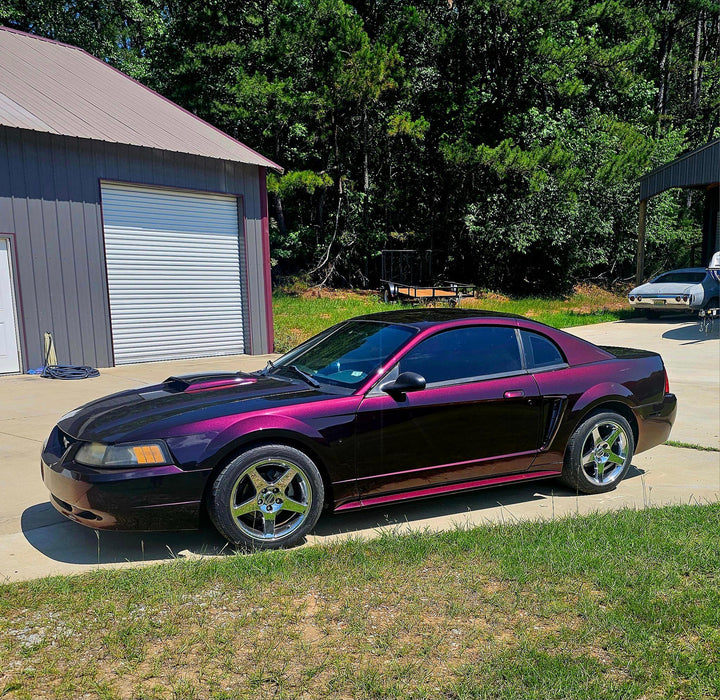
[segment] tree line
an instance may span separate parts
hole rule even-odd
[[[710,0],[61,0],[0,0],[0,23],[78,45],[144,83],[281,164],[286,172],[270,174],[271,246],[275,277],[301,275],[319,283],[365,286],[377,283],[379,252],[386,247],[441,250],[448,275],[495,289],[517,292],[563,291],[582,279],[611,283],[632,276],[636,241],[638,177],[646,171],[720,135],[720,3]],[[701,197],[691,192],[669,192],[652,200],[649,210],[647,262],[648,272],[689,262],[691,246],[698,244]]]

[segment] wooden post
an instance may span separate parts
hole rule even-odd
[[[636,285],[640,285],[643,281],[644,277],[644,256],[645,246],[646,220],[647,200],[640,200],[639,211],[638,234],[637,261],[636,274]]]

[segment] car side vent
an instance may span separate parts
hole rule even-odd
[[[545,432],[543,438],[541,450],[548,449],[554,439],[559,427],[561,419],[567,404],[567,396],[562,396],[552,397],[546,397],[549,402],[546,412],[547,419]]]

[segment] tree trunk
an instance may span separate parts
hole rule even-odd
[[[327,194],[327,190],[323,187],[320,192],[318,197],[318,201],[316,209],[316,227],[318,231],[322,231],[323,227],[324,211],[324,206]]]
[[[692,115],[698,112],[700,100],[701,84],[700,53],[704,16],[704,10],[699,9],[695,30],[691,90],[690,109]]]
[[[282,238],[286,238],[286,226],[283,209],[282,200],[279,194],[274,194],[274,201],[278,226],[279,231]]]
[[[656,104],[656,113],[658,117],[658,123],[655,130],[657,135],[658,129],[661,118],[666,113],[669,76],[670,55],[672,47],[674,32],[675,18],[667,20],[666,15],[670,12],[671,6],[671,0],[663,0],[660,11],[662,19],[662,28],[660,44],[659,69],[659,79],[658,94]]]
[[[362,112],[363,138],[363,192],[367,193],[369,186],[368,154],[368,126],[367,109],[364,105]]]
[[[367,107],[363,106],[362,114],[363,134],[363,142],[362,146],[363,150],[363,192],[365,196],[363,199],[363,221],[367,223],[369,215],[369,206],[367,193],[369,189],[369,176],[368,153],[368,124]]]

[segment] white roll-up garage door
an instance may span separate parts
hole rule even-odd
[[[240,244],[237,198],[228,196],[179,190],[169,190],[108,183],[102,183],[102,206],[113,345],[116,364],[243,353],[243,334],[241,260],[243,248]]]

